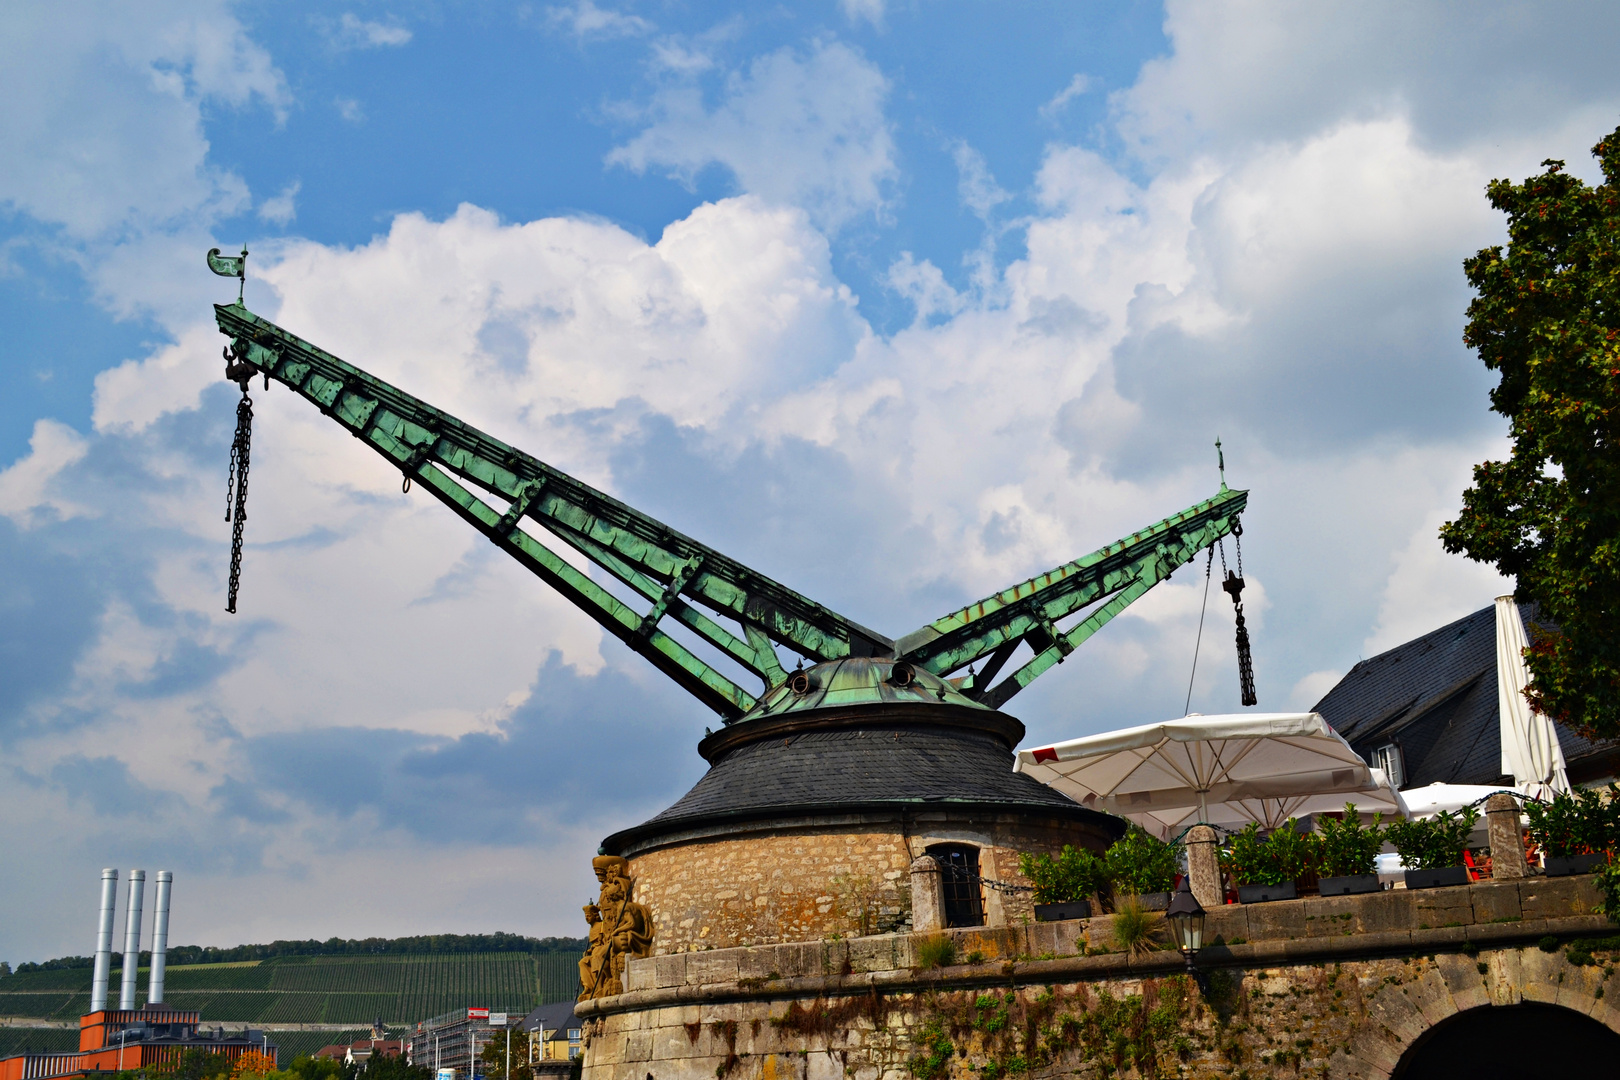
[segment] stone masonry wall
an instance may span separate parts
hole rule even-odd
[[[1114,917],[947,932],[956,962],[930,969],[920,961],[939,939],[908,934],[675,954],[631,962],[626,994],[579,1006],[588,1028],[584,1080],[999,1080],[1009,1076],[1350,1077],[1387,1077],[1407,1047],[1432,1025],[1465,1009],[1537,1001],[1573,1008],[1620,1032],[1620,1000],[1605,997],[1615,969],[1614,939],[1583,952],[1566,949],[1571,937],[1613,933],[1606,919],[1591,912],[1597,895],[1589,878],[1532,880],[1221,908],[1209,913],[1202,985],[1182,974],[1180,956],[1164,950],[1131,957],[1114,940]]]
[[[1064,823],[1045,824],[1014,820],[974,826],[925,821],[902,833],[900,822],[767,831],[730,839],[709,839],[663,848],[630,857],[635,899],[651,908],[656,929],[654,952],[658,955],[697,950],[868,935],[902,925],[910,912],[908,867],[931,843],[966,842],[980,847],[981,877],[1022,887],[1029,884],[1017,867],[1020,851],[1059,851],[1064,843],[1097,846],[1102,842]],[[1032,918],[1030,893],[983,890],[986,925],[1003,926]]]

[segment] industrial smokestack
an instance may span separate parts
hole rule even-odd
[[[135,1007],[144,892],[145,870],[137,869],[130,872],[125,944],[119,1010],[131,1010]]]
[[[161,1004],[163,1000],[166,965],[166,953],[170,899],[173,876],[171,871],[164,870],[157,873],[156,886],[154,932],[152,942],[148,1000],[149,1005]]]
[[[104,1010],[107,1004],[110,967],[110,958],[114,928],[118,874],[117,869],[103,869],[97,944],[94,960],[94,972],[90,1008],[91,1012]]]

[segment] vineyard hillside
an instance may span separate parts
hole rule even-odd
[[[165,1003],[178,1009],[197,1010],[204,1022],[250,1025],[272,1029],[279,1025],[368,1026],[379,1016],[390,1026],[406,1025],[468,1005],[520,1013],[542,1003],[570,1000],[578,993],[577,954],[501,952],[365,956],[281,956],[266,961],[169,966]],[[0,1016],[9,1020],[73,1021],[88,1010],[92,971],[87,968],[29,971],[0,977]],[[139,1003],[144,1005],[148,971],[141,969]]]

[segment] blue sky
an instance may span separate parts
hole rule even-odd
[[[1253,489],[1244,547],[1262,707],[1307,708],[1357,659],[1487,604],[1504,586],[1490,571],[1442,554],[1434,537],[1477,461],[1501,451],[1503,427],[1486,409],[1490,378],[1461,345],[1464,257],[1503,233],[1482,186],[1559,156],[1589,177],[1589,146],[1620,122],[1614,15],[1594,5],[1418,5],[890,3],[267,4],[174,0],[72,10],[25,1],[0,13],[0,309],[0,626],[0,958],[16,961],[87,950],[94,876],[103,865],[176,870],[175,939],[225,945],[280,936],[491,930],[572,934],[597,840],[668,805],[702,773],[694,743],[711,717],[348,440],[285,393],[260,393],[242,614],[221,611],[227,530],[220,518],[232,408],[208,311],[231,287],[202,268],[207,247],[251,247],[248,303],[268,317],[891,635],[1207,497],[1220,434],[1234,484]],[[1183,571],[1012,704],[1038,740],[1178,715],[1196,634],[1202,581]],[[1213,598],[1192,708],[1208,713],[1237,708],[1230,605]],[[385,896],[358,884],[401,869],[410,886]]]

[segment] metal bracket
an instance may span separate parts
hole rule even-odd
[[[436,438],[417,445],[406,460],[401,466],[402,470],[408,475],[415,474],[420,468],[432,455],[440,439]]]
[[[1060,655],[1059,663],[1074,651],[1074,647],[1044,612],[1036,611],[1033,616],[1045,637],[1045,641],[1041,643],[1041,651],[1047,648],[1056,647]]]
[[[505,513],[496,527],[496,531],[501,538],[508,536],[521,518],[526,514],[534,499],[538,497],[545,485],[545,479],[541,477],[524,484],[517,496]]]
[[[636,631],[636,636],[644,638],[650,635],[671,604],[675,602],[683,588],[699,571],[704,561],[703,556],[697,556],[686,561],[684,566],[676,572],[665,589],[663,594],[643,619]]]

